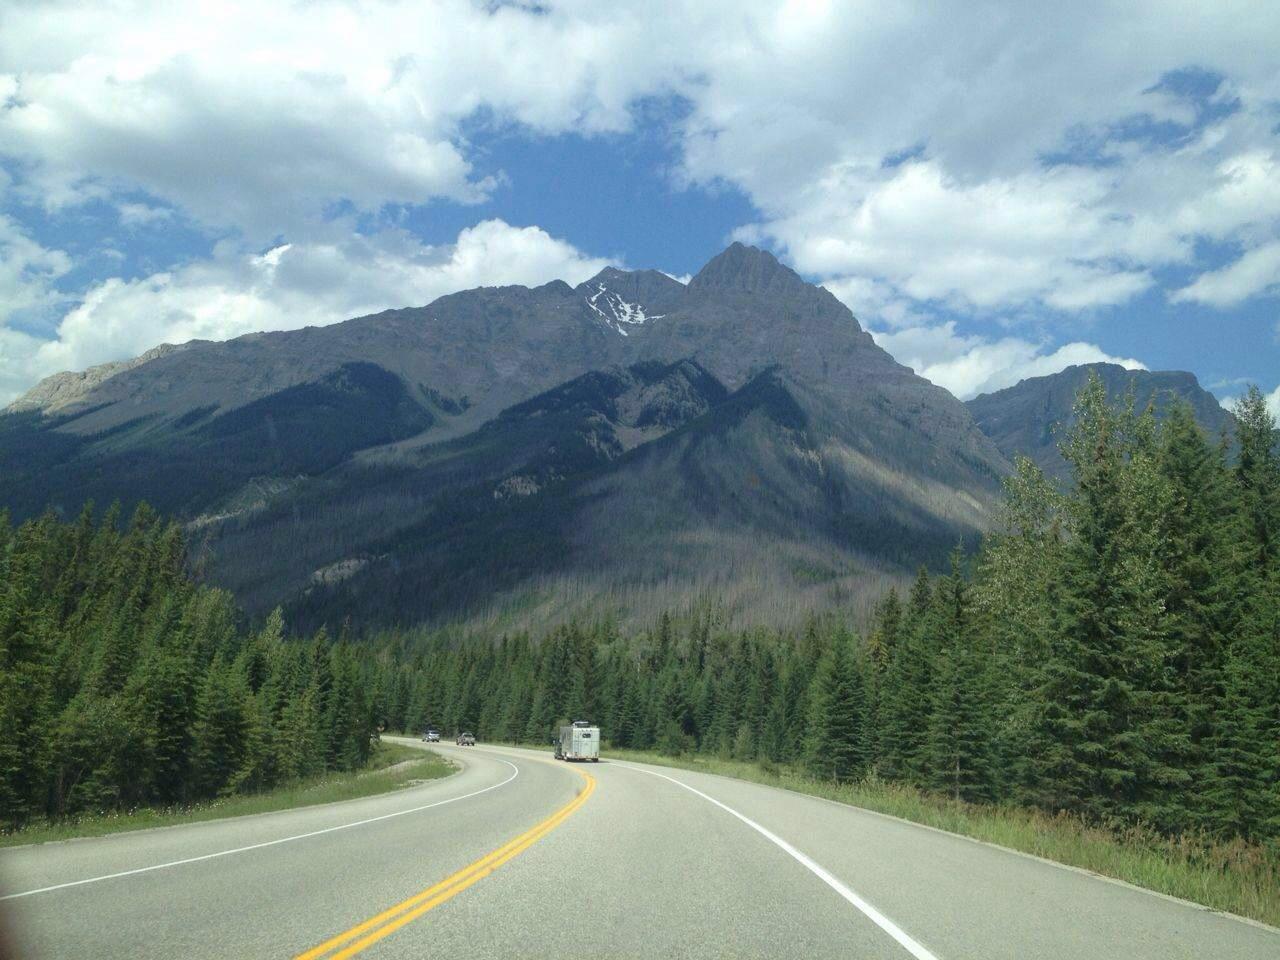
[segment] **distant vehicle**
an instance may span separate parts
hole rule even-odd
[[[459,746],[474,746],[476,743],[476,738],[471,732],[461,732],[456,739],[456,744]]]
[[[575,721],[572,725],[561,726],[555,750],[555,758],[570,761],[584,761],[599,762],[599,747],[600,735],[599,728],[586,721]]]
[[[433,728],[428,728],[424,733],[422,738],[424,742],[440,742],[440,735],[439,731]]]

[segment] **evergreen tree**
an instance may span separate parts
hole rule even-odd
[[[934,638],[928,628],[933,586],[927,571],[922,568],[918,573],[911,592],[901,638],[893,652],[884,674],[881,691],[879,743],[879,775],[886,779],[921,783],[925,778],[923,750],[930,712],[929,698],[932,680]]]
[[[866,712],[865,683],[859,669],[851,638],[843,634],[837,634],[819,664],[815,677],[809,717],[809,734],[805,754],[806,769],[814,776],[839,781],[858,779],[865,774],[870,756],[868,731],[865,726]]]
[[[974,643],[968,586],[960,571],[959,551],[953,554],[951,574],[940,582],[934,594],[927,628],[935,635],[936,658],[932,672],[930,708],[922,765],[929,786],[958,800],[975,801],[994,799],[991,740],[993,723],[988,666]]]

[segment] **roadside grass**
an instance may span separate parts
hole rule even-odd
[[[37,823],[15,831],[0,832],[0,847],[40,843],[255,814],[360,798],[388,792],[423,781],[445,777],[458,769],[452,762],[436,754],[398,744],[380,743],[376,748],[368,766],[357,771],[333,772],[297,781],[262,793],[232,796],[181,807],[152,808],[84,815],[52,823]]]
[[[1267,848],[1238,841],[1218,842],[1193,835],[1170,840],[1138,827],[1111,831],[1066,814],[1054,816],[1022,808],[969,804],[898,785],[872,781],[844,784],[812,779],[784,766],[689,755],[675,757],[650,752],[608,749],[603,756],[722,775],[841,802],[1027,853],[1271,925],[1280,927],[1280,847]]]

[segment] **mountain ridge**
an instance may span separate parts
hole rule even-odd
[[[0,417],[0,501],[22,518],[51,505],[67,515],[87,500],[149,501],[187,523],[201,571],[210,582],[231,588],[254,615],[283,603],[300,622],[316,624],[359,614],[367,623],[514,617],[525,627],[606,602],[624,619],[653,613],[656,602],[691,602],[713,591],[746,619],[778,623],[833,606],[855,606],[892,583],[904,583],[920,563],[938,568],[958,541],[972,547],[990,524],[1018,437],[980,430],[981,397],[967,405],[891,358],[828,290],[807,283],[766,251],[734,243],[685,284],[657,271],[607,268],[583,283],[478,288],[328,326],[190,344],[105,372],[78,394],[36,389],[65,401],[45,414],[32,404]]]
[[[973,398],[966,403],[976,422],[1008,459],[1018,455],[1027,456],[1049,475],[1063,480],[1070,470],[1058,447],[1074,419],[1072,407],[1076,394],[1094,374],[1099,377],[1113,402],[1123,402],[1131,391],[1138,411],[1151,404],[1159,417],[1172,401],[1188,402],[1198,423],[1212,437],[1230,429],[1234,419],[1212,394],[1202,388],[1194,374],[1184,371],[1130,370],[1112,362],[1073,365],[1053,374],[1025,379],[1010,387]]]

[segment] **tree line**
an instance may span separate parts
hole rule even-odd
[[[407,658],[384,657],[375,682],[376,708],[396,726],[474,730],[481,738],[545,742],[557,722],[579,718],[597,720],[612,745],[796,764],[818,777],[906,783],[965,801],[1018,804],[1113,825],[1138,823],[1168,834],[1190,831],[1260,840],[1280,838],[1280,473],[1274,420],[1255,389],[1237,407],[1233,438],[1207,438],[1186,406],[1176,406],[1158,423],[1151,411],[1111,405],[1096,379],[1077,398],[1075,424],[1063,442],[1074,480],[1061,490],[1024,459],[1009,480],[1000,523],[972,557],[957,552],[946,574],[921,573],[905,597],[889,591],[860,635],[836,616],[814,621],[795,633],[721,631],[711,615],[662,620],[642,636],[624,637],[609,623],[564,626],[538,639],[522,636],[468,642],[444,636],[394,639]]]
[[[50,513],[14,527],[0,513],[0,828],[11,829],[34,820],[147,805],[173,805],[255,790],[329,770],[353,769],[366,761],[375,724],[369,695],[370,659],[320,633],[307,642],[286,639],[278,613],[256,631],[243,630],[230,595],[193,583],[187,573],[181,528],[163,521],[144,503],[124,526],[117,506],[96,522],[91,506],[69,524]]]
[[[1159,423],[1151,412],[1112,406],[1096,379],[1077,399],[1075,423],[1063,444],[1074,478],[1061,490],[1024,459],[1008,481],[1001,520],[973,555],[956,551],[946,573],[921,572],[905,596],[890,590],[860,630],[837,615],[815,618],[793,631],[725,629],[712,610],[676,619],[664,614],[648,632],[626,635],[609,621],[496,637],[406,631],[334,643],[323,630],[306,640],[288,639],[278,612],[253,631],[241,627],[230,595],[193,583],[186,571],[181,531],[142,506],[123,530],[116,510],[96,523],[89,509],[73,524],[45,515],[15,529],[0,520],[0,824],[150,803],[183,803],[362,764],[374,729],[474,731],[481,739],[546,743],[558,723],[594,719],[611,745],[793,765],[821,778],[907,784],[964,801],[1012,804],[1080,815],[1094,822],[1271,842],[1280,839],[1280,471],[1274,421],[1256,389],[1240,401],[1232,438],[1207,438],[1186,407],[1172,407]]]

